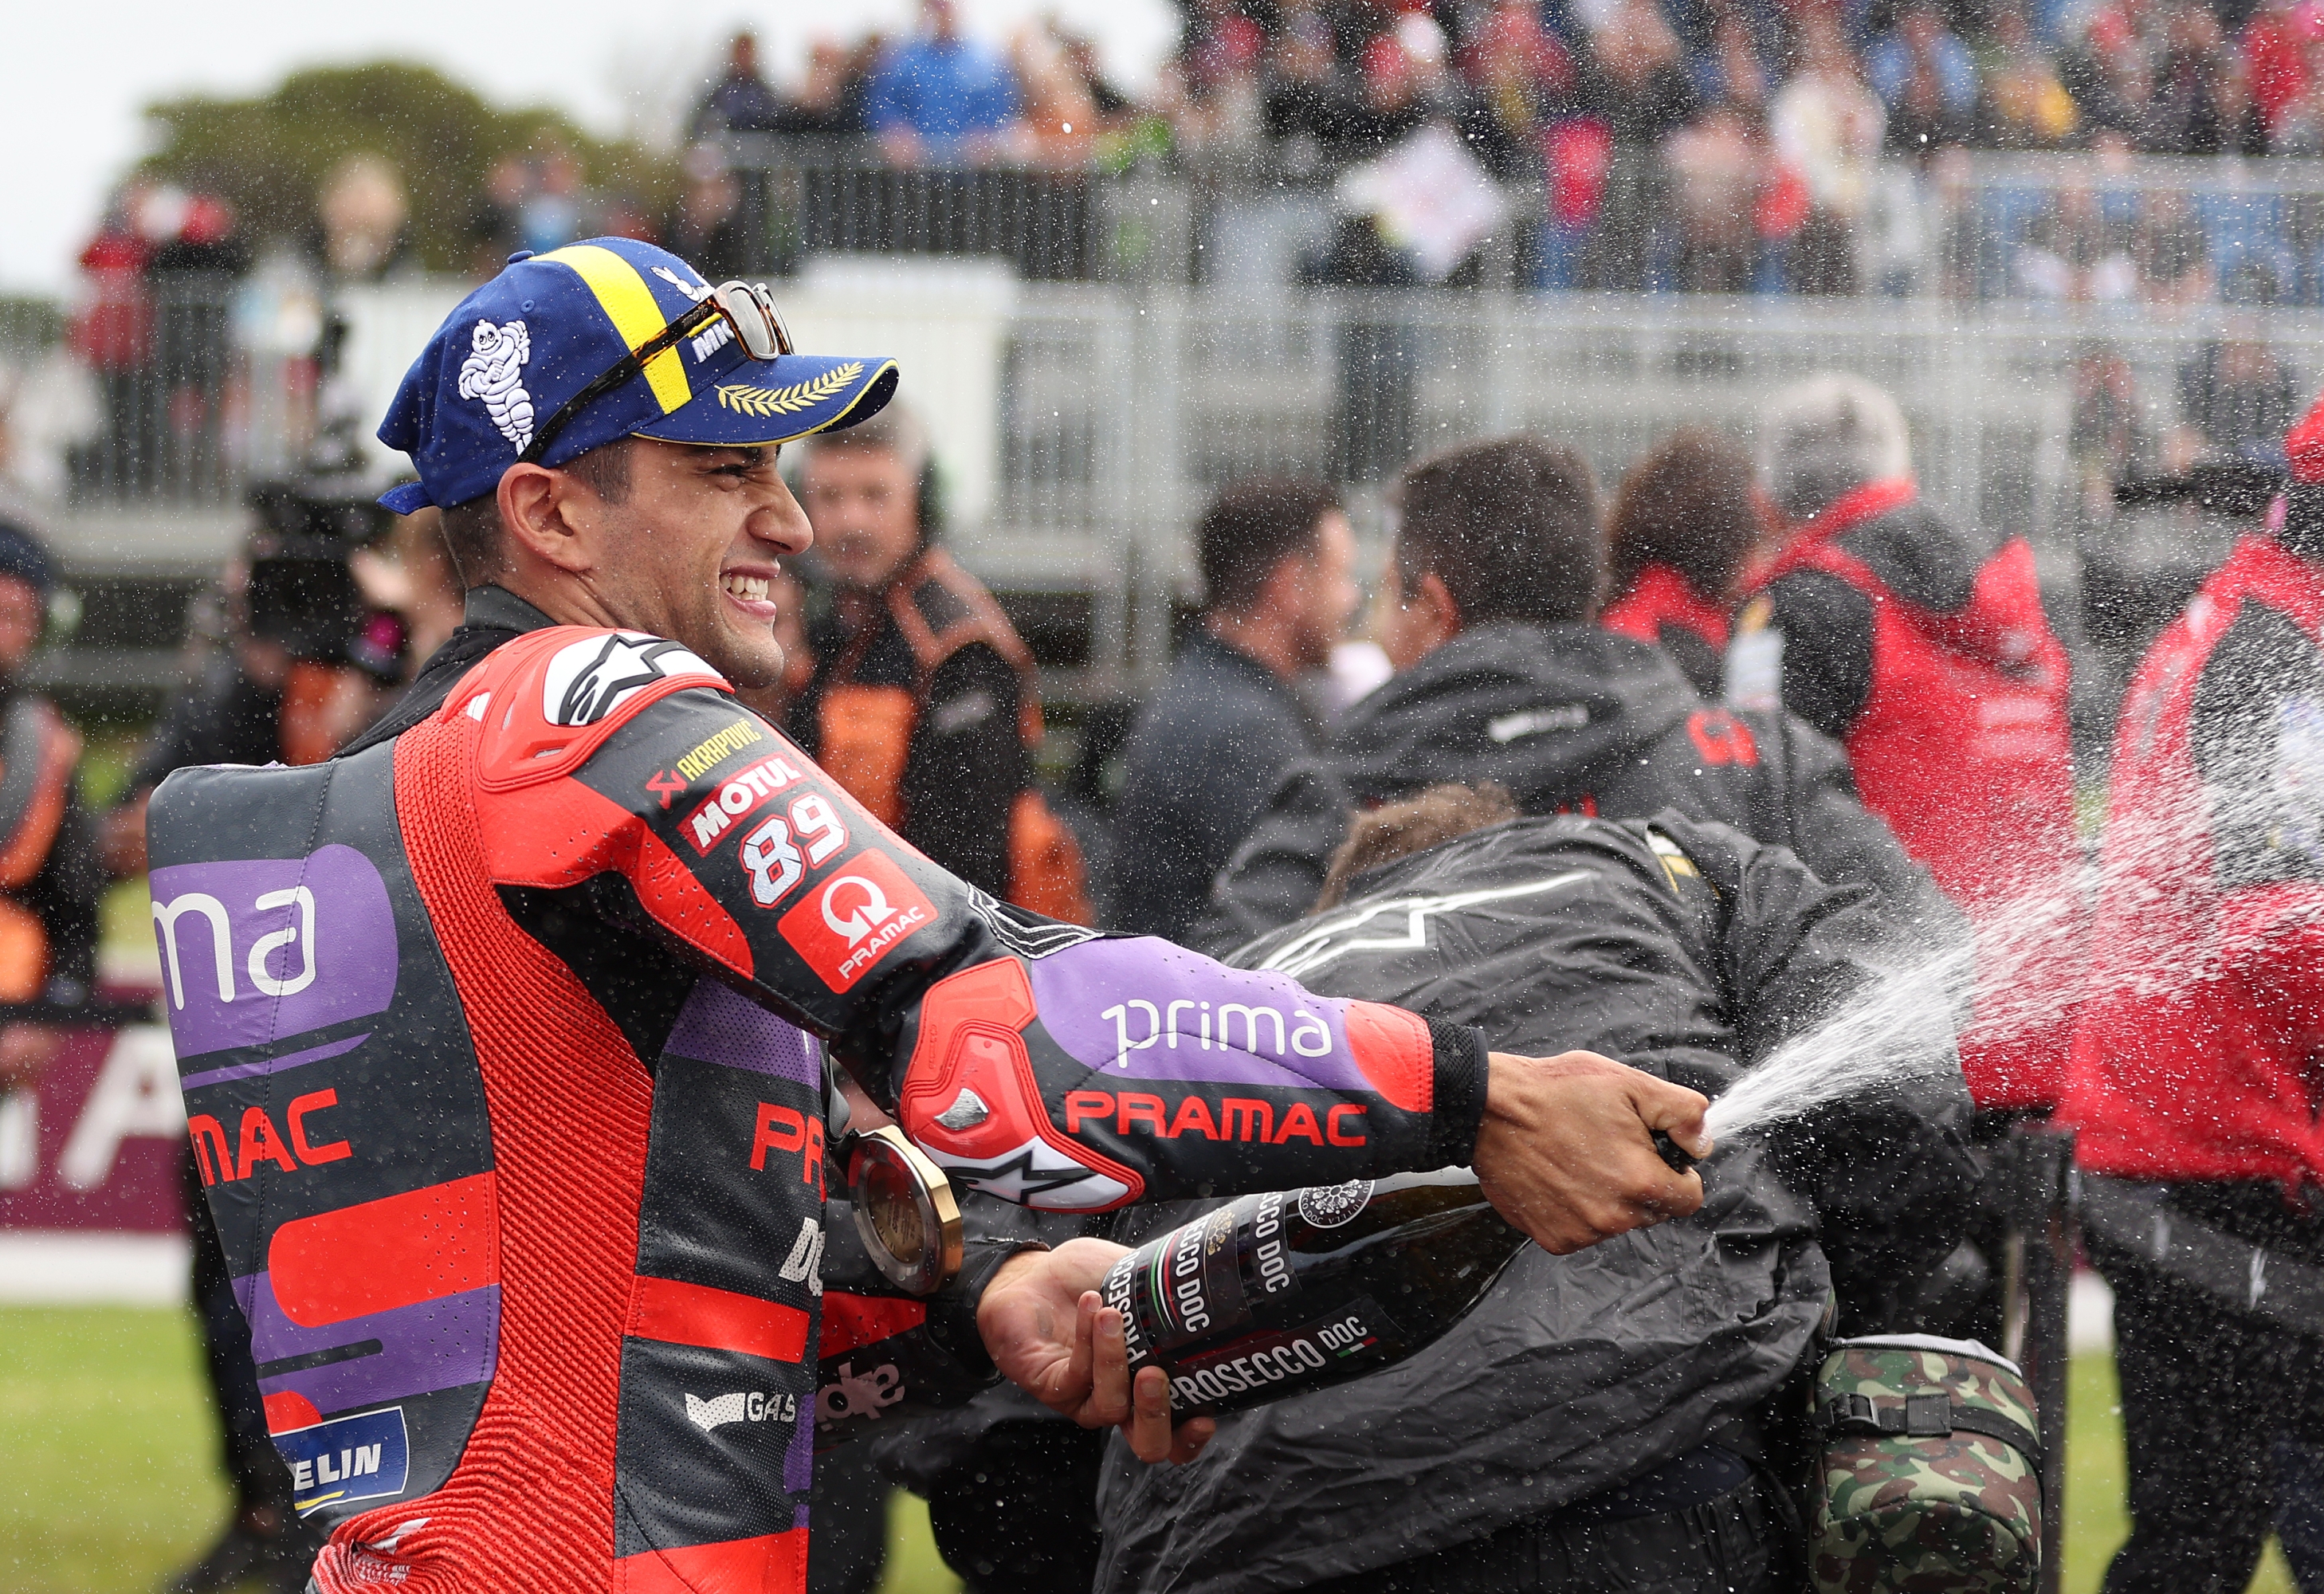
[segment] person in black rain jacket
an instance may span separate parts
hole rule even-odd
[[[1351,815],[1443,782],[1501,784],[1525,813],[1644,817],[1667,806],[1793,850],[1821,880],[1876,886],[1898,915],[1933,935],[1958,934],[1958,921],[1884,823],[1858,801],[1847,758],[1837,745],[1784,712],[1738,712],[1705,703],[1662,651],[1596,627],[1606,567],[1597,488],[1586,462],[1572,451],[1526,437],[1468,446],[1415,465],[1402,479],[1402,519],[1388,575],[1382,639],[1398,674],[1352,708],[1323,753],[1295,764],[1213,888],[1211,908],[1190,939],[1207,950],[1226,949],[1302,915],[1314,901]]]
[[[1706,1206],[1694,1218],[1595,1248],[1584,1261],[1524,1248],[1478,1307],[1414,1358],[1357,1382],[1226,1417],[1205,1454],[1188,1467],[1146,1471],[1111,1446],[1098,1496],[1105,1547],[1098,1594],[1256,1594],[1291,1588],[1360,1594],[1517,1594],[1536,1589],[1732,1594],[1803,1586],[1801,1515],[1783,1479],[1797,1477],[1796,1384],[1831,1294],[1840,1332],[1948,1331],[1940,1287],[1977,1176],[1961,1144],[1970,1109],[1941,1000],[1893,1046],[1898,1076],[1881,1091],[1815,1109],[1775,1134],[1730,1136],[1706,1167]],[[1620,824],[1573,816],[1486,823],[1511,812],[1504,795],[1443,786],[1359,819],[1325,895],[1353,868],[1352,897],[1242,948],[1233,962],[1291,974],[1315,990],[1366,993],[1480,1026],[1501,1046],[1579,1027],[1591,1045],[1715,1096],[1876,980],[1892,976],[1878,901],[1867,887],[1825,887],[1786,852],[1670,812]],[[1134,1245],[1219,1202],[1129,1212],[1116,1237]]]

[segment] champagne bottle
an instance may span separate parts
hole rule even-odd
[[[1337,1384],[1405,1359],[1433,1342],[1480,1301],[1529,1239],[1490,1207],[1470,1169],[1453,1169],[1248,1196],[1147,1243],[1116,1261],[1101,1288],[1106,1304],[1122,1312],[1131,1371],[1158,1364],[1169,1377],[1174,1416],[1231,1412]],[[1677,1172],[1692,1167],[1694,1160],[1658,1131],[1655,1150]]]
[[[1492,1210],[1466,1168],[1247,1196],[1146,1244],[1116,1262],[1102,1286],[1106,1304],[1122,1312],[1131,1369],[1159,1364],[1169,1377],[1175,1416],[1229,1412],[1336,1384],[1406,1358],[1436,1339],[1482,1296],[1527,1238]]]

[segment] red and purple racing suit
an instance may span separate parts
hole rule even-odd
[[[1360,1177],[1467,1161],[1482,1110],[1485,1053],[1474,1034],[1372,1003],[1315,998],[1284,976],[1236,971],[1158,941],[1111,939],[1004,906],[936,868],[871,817],[679,645],[640,634],[554,627],[510,640],[463,676],[438,709],[392,739],[308,769],[211,767],[173,775],[151,807],[154,909],[193,1144],[247,1316],[271,1428],[309,1510],[334,1526],[315,1576],[320,1589],[755,1590],[802,1585],[815,1412],[826,1153],[820,1047],[825,1046],[957,1180],[1027,1204],[1062,1212]],[[844,1349],[910,1327],[973,1362],[973,1291],[927,1308],[853,1301],[832,1315]],[[887,1399],[867,1384],[835,1399]]]

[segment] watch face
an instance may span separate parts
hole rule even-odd
[[[958,1272],[963,1256],[961,1223],[957,1207],[943,1172],[908,1141],[898,1128],[890,1126],[853,1138],[846,1163],[848,1189],[860,1237],[875,1264],[892,1284],[918,1295],[933,1294]]]

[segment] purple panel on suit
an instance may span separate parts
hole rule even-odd
[[[811,1382],[785,1452],[784,1466],[784,1486],[786,1492],[804,1497],[811,1489],[814,1460],[815,1410],[816,1390]],[[807,1507],[803,1501],[798,1508],[803,1514]]]
[[[276,1302],[267,1272],[235,1279],[234,1290],[252,1329],[252,1358],[261,1365],[378,1341],[379,1351],[263,1378],[263,1393],[294,1392],[310,1400],[324,1415],[426,1393],[488,1381],[496,1368],[500,1289],[494,1285],[311,1329],[290,1321]]]
[[[1092,940],[1028,963],[1028,971],[1043,1027],[1074,1056],[1109,1076],[1132,1080],[1204,1082],[1293,1088],[1314,1087],[1345,1093],[1376,1090],[1354,1061],[1344,1029],[1345,1001],[1314,996],[1286,975],[1233,970],[1157,938]]]
[[[269,1074],[345,1054],[370,1037],[367,1031],[342,1040],[265,1059],[226,1066],[186,1075],[181,1080],[181,1089],[189,1090],[240,1078]]]
[[[824,1083],[814,1046],[805,1032],[739,995],[716,981],[706,978],[697,981],[664,1045],[664,1050],[681,1056],[787,1079],[816,1089]]]
[[[393,998],[398,971],[398,944],[388,891],[376,866],[353,847],[333,843],[299,859],[231,861],[175,865],[154,871],[150,880],[172,1037],[181,1059],[230,1047],[259,1046],[386,1009]]]

